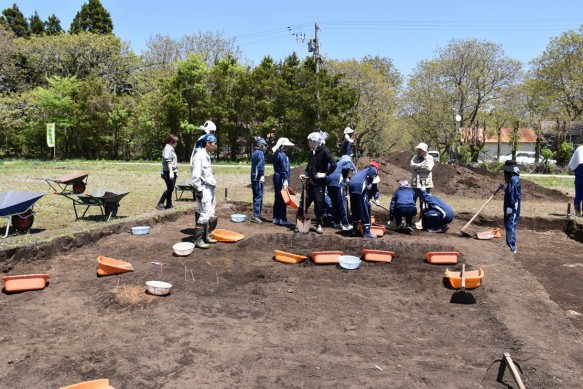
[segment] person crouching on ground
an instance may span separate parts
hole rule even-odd
[[[446,232],[449,227],[449,223],[453,222],[454,212],[450,205],[438,197],[427,192],[424,187],[420,187],[421,191],[420,191],[425,207],[422,211],[422,223],[423,229],[429,232],[435,232],[439,233]]]
[[[209,234],[213,230],[216,225],[215,209],[216,203],[215,194],[216,180],[213,174],[211,163],[210,153],[216,150],[216,146],[217,138],[212,134],[207,134],[204,139],[202,148],[194,155],[193,166],[192,181],[198,205],[199,215],[196,220],[195,235],[195,245],[200,248],[209,249],[208,243],[216,243],[216,240],[212,239]],[[209,231],[209,223],[212,225]]]
[[[506,234],[506,242],[512,253],[517,253],[516,238],[516,230],[520,215],[521,205],[521,183],[519,177],[519,169],[514,160],[505,161],[505,164],[502,168],[506,185],[504,196],[504,219]]]
[[[332,205],[333,223],[333,228],[337,229],[341,229],[345,231],[353,229],[349,223],[348,219],[346,203],[346,183],[349,182],[348,176],[349,172],[355,172],[357,171],[356,167],[352,161],[350,155],[343,155],[338,161],[337,166],[333,173],[327,176],[327,189]]]
[[[163,193],[156,207],[159,210],[175,208],[172,204],[172,194],[174,190],[176,182],[178,171],[177,157],[175,149],[179,142],[179,138],[175,134],[170,134],[164,141],[165,146],[162,152],[162,169],[161,176],[166,185],[166,189]],[[167,205],[164,205],[165,201]]]
[[[573,171],[575,176],[574,185],[575,190],[574,203],[574,207],[575,215],[579,217],[581,216],[581,203],[583,200],[583,146],[578,146],[569,162],[569,168]]]
[[[253,199],[253,214],[251,220],[252,223],[262,223],[261,214],[263,198],[265,163],[265,151],[267,147],[266,141],[260,137],[255,138],[256,146],[251,158],[251,179]]]
[[[390,205],[389,224],[389,228],[392,221],[396,221],[396,229],[410,233],[414,231],[413,224],[413,218],[417,212],[416,204],[417,196],[416,192],[411,187],[407,180],[398,181],[399,187],[394,193]]]
[[[309,160],[304,174],[300,175],[303,184],[307,186],[302,196],[297,214],[298,220],[304,217],[312,202],[314,202],[315,213],[317,220],[317,227],[316,232],[323,235],[323,228],[324,216],[326,209],[326,205],[324,197],[324,191],[326,184],[326,176],[332,173],[336,168],[337,164],[328,148],[325,145],[327,134],[323,132],[314,132],[309,134],[307,138],[310,151]],[[305,201],[307,209],[303,209],[304,198],[303,200],[304,193],[306,197]],[[299,232],[298,227],[293,232]]]
[[[287,189],[291,182],[291,174],[289,158],[286,153],[286,149],[295,145],[286,138],[279,138],[272,150],[274,154],[273,159],[273,166],[274,170],[273,181],[275,196],[273,208],[273,224],[277,225],[288,226],[293,225],[287,219],[287,212],[286,205],[281,194],[281,189]]]
[[[357,172],[352,178],[349,183],[350,200],[353,224],[353,233],[356,237],[358,233],[358,221],[362,223],[364,238],[376,238],[376,236],[370,232],[371,221],[370,206],[370,198],[375,196],[378,191],[377,187],[380,165],[376,162],[372,162],[369,166]]]

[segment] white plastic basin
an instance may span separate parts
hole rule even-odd
[[[150,226],[138,226],[136,227],[132,227],[131,230],[132,234],[137,235],[142,235],[149,234],[150,230]]]
[[[242,214],[232,214],[231,216],[231,220],[234,222],[245,222],[246,218],[246,215]]]
[[[176,255],[181,256],[187,256],[191,254],[194,250],[195,246],[196,245],[190,242],[181,242],[173,245],[173,249]]]
[[[358,257],[354,256],[347,255],[343,255],[339,257],[339,263],[341,267],[345,269],[352,270],[359,268],[361,261]]]
[[[172,287],[172,284],[166,282],[160,281],[147,281],[146,284],[148,292],[154,295],[165,295],[169,293]]]

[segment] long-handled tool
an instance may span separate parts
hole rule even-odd
[[[423,229],[422,219],[423,209],[425,205],[425,204],[423,200],[422,194],[420,193],[421,198],[420,201],[420,214],[419,219],[415,224],[415,228],[419,230]],[[424,185],[421,182],[419,174],[417,174],[417,187],[419,188]]]
[[[472,236],[472,234],[471,233],[466,231],[466,230],[485,207],[494,197],[500,190],[504,189],[504,184],[500,184],[496,190],[494,192],[482,206],[476,213],[461,230],[462,235],[468,236]]]
[[[462,264],[461,277],[461,289],[453,294],[450,301],[451,303],[460,304],[475,304],[476,300],[472,294],[466,291],[465,272],[465,264],[466,263]]]
[[[503,357],[495,361],[489,366],[488,370],[490,370],[495,364],[499,363],[498,373],[497,374],[496,381],[500,383],[504,383],[504,375],[507,367],[508,367],[513,378],[518,386],[519,389],[525,389],[525,386],[521,378],[522,369],[518,363],[514,362],[508,352],[504,352]]]
[[[302,193],[302,218],[297,218],[296,223],[296,228],[297,228],[299,232],[308,234],[307,233],[309,232],[311,223],[311,219],[306,218],[306,183],[304,180],[303,184]]]

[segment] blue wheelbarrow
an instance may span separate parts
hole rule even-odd
[[[31,229],[34,219],[35,210],[34,212],[33,210],[34,203],[42,197],[45,193],[39,192],[24,191],[14,190],[5,191],[0,193],[0,217],[6,217],[7,223],[5,233],[2,237],[2,240],[8,236],[10,225],[12,224],[16,230],[25,232]]]

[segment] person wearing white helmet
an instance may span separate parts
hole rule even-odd
[[[212,133],[213,135],[216,131],[216,125],[211,120],[207,120],[204,124],[199,127],[199,128],[203,133],[197,140],[193,149],[190,160],[191,172],[193,167],[194,156],[200,149],[204,147],[203,144],[203,140],[206,135]]]
[[[283,137],[278,139],[277,143],[272,149],[274,154],[273,159],[273,167],[274,169],[273,182],[275,194],[275,198],[273,208],[273,224],[289,227],[292,223],[287,220],[287,208],[285,203],[281,194],[281,190],[288,187],[291,182],[291,171],[289,159],[286,153],[286,149],[295,145],[287,138]]]
[[[202,148],[194,155],[193,162],[192,181],[198,205],[198,217],[195,216],[196,223],[195,234],[195,245],[200,248],[209,249],[208,243],[216,243],[216,240],[212,239],[209,234],[216,225],[215,209],[216,205],[216,199],[215,195],[216,181],[212,170],[210,153],[216,150],[217,139],[214,134],[210,133],[203,137]],[[209,228],[209,223],[213,223],[213,227]]]
[[[412,169],[411,187],[415,192],[416,195],[419,199],[421,214],[423,209],[423,198],[421,192],[422,186],[429,195],[433,187],[432,174],[432,170],[434,166],[434,159],[428,152],[428,145],[422,142],[415,147],[416,155],[411,160],[410,165]],[[422,227],[419,223],[417,227]]]
[[[315,205],[315,213],[317,220],[317,227],[316,232],[323,235],[323,224],[326,205],[324,192],[326,185],[326,177],[336,170],[337,163],[329,150],[325,145],[328,134],[324,132],[313,132],[308,135],[308,144],[311,151],[305,173],[300,175],[300,180],[306,185],[305,196],[306,209],[303,209],[303,197],[300,203],[297,214],[297,219],[301,219],[313,201]],[[297,228],[293,232],[300,232]]]
[[[354,130],[347,126],[344,130],[344,140],[341,147],[340,151],[340,155],[343,156],[343,155],[347,155],[351,156],[353,152],[353,146],[355,141],[354,138]]]

